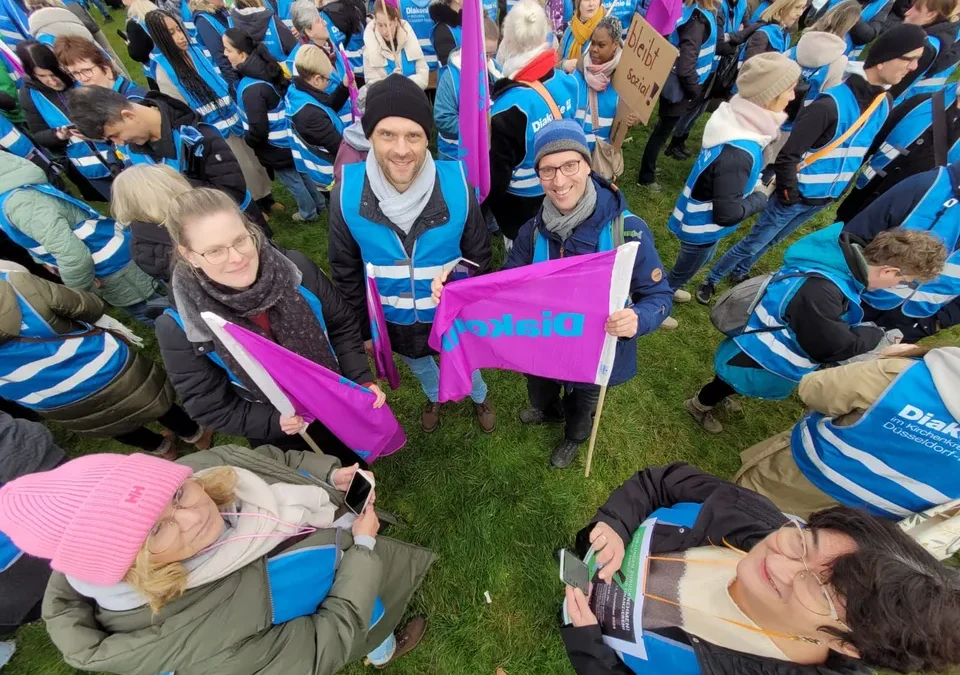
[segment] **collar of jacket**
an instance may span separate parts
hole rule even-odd
[[[329,101],[331,96],[311,85],[301,76],[297,75],[292,80],[293,84],[301,91],[309,95],[322,104],[329,106]]]
[[[579,224],[567,238],[568,245],[572,240],[582,245],[585,250],[596,250],[603,227],[628,207],[625,197],[621,191],[595,172],[591,172],[591,177],[597,191],[597,203],[593,213],[586,220]],[[559,236],[547,230],[543,223],[542,216],[543,211],[541,207],[536,216],[536,226],[540,234],[557,243],[561,243]]]
[[[157,141],[149,141],[143,145],[131,143],[130,147],[134,152],[155,157],[174,158],[178,155],[173,139],[172,123],[169,112],[160,102],[145,98],[139,104],[158,109],[161,114],[161,135]]]
[[[429,16],[435,23],[440,24],[440,23],[455,27],[462,26],[462,10],[458,11],[454,11],[451,7],[441,0],[440,2],[435,2],[429,6]]]
[[[443,198],[440,180],[436,181],[433,192],[430,197],[420,216],[414,223],[409,234],[406,234],[394,224],[385,216],[380,208],[379,203],[370,186],[369,179],[364,175],[359,208],[360,215],[368,220],[388,227],[395,232],[403,243],[406,251],[411,252],[416,239],[427,230],[446,224],[450,218],[450,212]]]
[[[859,660],[831,651],[825,663],[816,665],[806,665],[783,660],[756,656],[729,649],[689,636],[690,643],[697,655],[701,670],[701,675],[741,675],[746,672],[755,675],[868,675],[872,672]]]
[[[865,78],[858,74],[850,74],[845,83],[850,89],[854,95],[859,105],[861,111],[865,110],[873,101],[879,95],[885,92],[886,88],[881,85],[871,85]]]

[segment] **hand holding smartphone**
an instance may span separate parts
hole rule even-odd
[[[479,266],[478,264],[464,258],[461,258],[451,270],[443,284],[445,285],[450,282],[475,276],[479,271]]]
[[[374,483],[363,471],[357,470],[354,474],[345,496],[345,502],[348,508],[355,514],[359,515],[363,513],[373,493]]]
[[[560,556],[560,578],[563,583],[569,586],[579,589],[586,597],[589,593],[589,573],[586,564],[573,553],[566,549],[562,549]]]

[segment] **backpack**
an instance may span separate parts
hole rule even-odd
[[[804,74],[804,69],[802,69],[800,77],[794,89],[795,95],[794,99],[787,105],[784,111],[787,115],[787,123],[793,123],[799,113],[804,107],[804,103],[810,91],[812,85],[809,80],[809,76]],[[813,70],[810,75],[814,74],[817,70]]]
[[[781,275],[769,274],[752,277],[738,284],[721,295],[710,312],[711,323],[721,332],[731,338],[739,335],[784,330],[783,326],[771,327],[744,332],[745,327],[771,282],[794,277],[809,277],[818,275],[800,272]]]

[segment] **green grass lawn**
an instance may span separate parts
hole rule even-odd
[[[391,528],[389,535],[436,550],[438,558],[410,610],[428,616],[428,633],[419,648],[389,668],[396,675],[492,675],[499,665],[510,675],[572,673],[557,630],[562,588],[552,551],[571,544],[575,535],[614,488],[643,467],[681,460],[728,478],[739,468],[738,452],[793,425],[804,407],[795,397],[779,403],[745,400],[746,419],[728,420],[723,434],[712,438],[697,428],[680,404],[713,376],[712,359],[721,335],[710,324],[706,309],[694,302],[676,307],[673,315],[681,323],[677,332],[658,331],[639,340],[639,373],[632,381],[607,392],[591,478],[583,478],[584,451],[567,471],[548,469],[549,453],[562,434],[558,427],[531,428],[520,425],[517,415],[527,402],[523,375],[510,372],[484,371],[498,415],[498,431],[488,436],[479,431],[469,400],[444,406],[441,427],[429,436],[419,430],[419,414],[424,398],[415,379],[402,366],[403,386],[387,399],[408,433],[406,448],[376,463],[379,506],[400,516],[405,524]],[[648,129],[638,126],[625,148],[626,173],[620,182],[632,210],[647,220],[667,270],[678,252],[678,242],[665,225],[692,164],[661,157],[663,194],[652,194],[634,186]],[[65,675],[76,671],[64,663],[39,623],[18,632],[18,651],[3,675]],[[288,209],[271,220],[280,246],[302,250],[328,271],[326,222],[301,226],[290,219],[296,205],[278,182],[274,194]],[[89,440],[55,429],[59,443],[72,454],[130,451],[126,446],[110,441]],[[124,25],[123,13],[113,12],[117,21],[106,30],[121,56],[127,52],[113,29]],[[783,246],[760,261],[760,271],[774,270],[782,258]],[[832,210],[820,214],[804,231],[831,223]],[[128,61],[129,71],[142,81],[139,65]],[[357,663],[347,668],[346,673],[370,672]],[[496,260],[502,260],[502,238],[495,242]],[[689,143],[696,150],[702,123]],[[148,350],[156,355],[155,342],[148,340]],[[725,250],[740,234],[720,245]],[[493,603],[485,603],[484,592],[489,591]]]

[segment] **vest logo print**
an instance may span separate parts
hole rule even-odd
[[[555,120],[551,113],[549,113],[542,118],[537,120],[533,120],[532,125],[533,134],[535,134],[544,126]],[[562,118],[565,114],[572,106],[571,100],[567,99],[563,105],[557,105],[560,113]]]
[[[960,440],[960,425],[955,421],[946,421],[934,418],[931,413],[927,413],[921,409],[911,405],[906,405],[898,414],[899,417],[912,422],[916,422],[917,426],[925,427],[948,435],[955,439]]]
[[[534,338],[567,337],[579,337],[583,335],[585,315],[578,313],[561,313],[554,316],[551,311],[544,310],[540,320],[528,318],[514,320],[513,314],[504,314],[500,317],[483,320],[455,320],[452,327],[443,335],[442,344],[444,351],[451,351],[460,344],[459,334],[467,333],[483,338],[520,337]]]
[[[144,486],[134,486],[132,490],[129,492],[124,500],[124,503],[135,505],[138,505],[141,500],[146,489]]]

